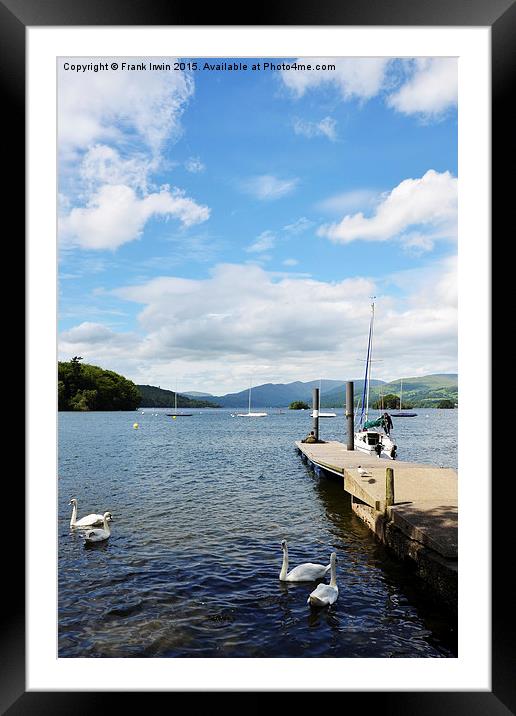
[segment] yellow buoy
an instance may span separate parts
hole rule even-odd
[[[175,420],[176,418],[175,414],[174,416],[171,417]]]
[[[133,425],[134,430],[135,429],[138,429],[139,428],[139,424],[135,422]]]

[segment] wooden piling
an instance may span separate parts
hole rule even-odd
[[[394,469],[390,467],[386,467],[386,497],[385,501],[386,507],[393,506],[395,498],[394,491]]]
[[[347,431],[347,451],[354,451],[354,411],[353,413],[354,405],[354,385],[353,381],[348,381],[346,384],[346,409]]]

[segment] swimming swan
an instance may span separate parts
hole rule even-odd
[[[283,562],[279,577],[280,581],[295,582],[300,582],[313,581],[320,578],[323,578],[330,569],[330,565],[325,566],[320,564],[308,563],[304,563],[297,566],[287,573],[288,569],[288,548],[287,543],[284,539],[281,544],[283,552]]]
[[[98,529],[89,530],[83,534],[83,539],[85,540],[85,544],[95,543],[104,541],[108,539],[111,533],[110,531],[108,522],[112,520],[112,516],[110,512],[106,512],[103,516],[103,527]]]
[[[70,524],[70,528],[86,528],[91,527],[97,525],[101,525],[103,522],[103,514],[96,514],[92,513],[84,517],[79,520],[76,519],[77,515],[78,503],[76,498],[72,498],[69,503],[72,507],[72,514]]]
[[[334,552],[330,555],[331,575],[330,584],[319,584],[313,592],[308,597],[307,603],[313,606],[322,607],[333,604],[337,600],[339,591],[336,581],[336,553]]]

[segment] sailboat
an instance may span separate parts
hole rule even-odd
[[[409,412],[402,412],[402,405],[403,383],[403,379],[400,379],[400,401],[399,410],[395,412],[390,413],[391,417],[413,417],[417,416],[417,413]]]
[[[248,411],[248,413],[239,413],[238,412],[237,417],[266,417],[268,414],[264,412],[252,412],[251,409],[251,392],[252,388],[250,384],[249,390]]]
[[[381,415],[377,419],[369,420],[369,396],[370,384],[375,312],[375,306],[374,301],[371,305],[371,314],[366,362],[366,368],[362,400],[361,402],[362,406],[358,429],[355,433],[354,440],[354,445],[356,449],[371,455],[376,454],[379,458],[382,454],[391,459],[396,459],[397,446],[383,428],[383,420]]]
[[[174,413],[170,414],[166,414],[167,416],[175,418],[179,417],[183,417],[192,416],[192,413],[177,412],[177,384],[176,386],[175,394],[174,409]]]

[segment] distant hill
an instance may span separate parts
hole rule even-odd
[[[312,390],[321,384],[321,408],[343,408],[345,404],[346,380],[316,380],[304,382],[300,381],[284,384],[268,383],[252,387],[252,409],[265,408],[286,407],[296,401],[302,401],[312,405]],[[440,400],[447,399],[458,403],[458,374],[433,374],[428,376],[403,378],[403,400],[404,406],[422,407],[436,405]],[[178,396],[178,407],[210,407],[245,408],[248,404],[249,391],[245,390],[220,396],[193,391]],[[141,407],[174,407],[174,392],[151,386],[137,386],[142,396]],[[380,380],[371,380],[370,405],[381,396],[389,393],[399,395],[401,378],[387,383]],[[354,380],[355,405],[362,396],[364,380]]]
[[[314,387],[319,387],[320,381],[314,380],[307,382],[298,381],[286,384],[273,384],[269,383],[252,388],[252,408],[285,407],[296,401],[303,401],[312,404],[312,392]],[[234,408],[247,406],[249,393],[247,389],[236,393],[232,393],[221,396],[213,396],[213,400],[224,407]],[[345,381],[337,380],[321,380],[321,392],[323,399],[327,392],[339,391],[345,396]],[[355,391],[363,386],[363,380],[355,381]],[[371,381],[376,385],[380,385],[383,381]]]
[[[187,392],[183,392],[183,395],[187,397],[198,398],[204,397],[207,398],[212,398],[213,396],[212,394],[208,393],[201,392],[195,391],[189,391]]]
[[[432,407],[444,399],[450,400],[458,404],[458,374],[433,374],[427,376],[402,378],[381,385],[371,386],[369,399],[370,405],[384,395],[391,394],[400,395],[401,381],[403,379],[403,404],[404,408],[413,407]],[[341,391],[333,391],[322,398],[321,407],[343,407],[345,403],[345,394]],[[363,381],[360,381],[361,386],[358,390],[358,380],[355,384],[355,405],[362,396]]]
[[[135,385],[141,396],[140,407],[160,407],[173,408],[175,403],[175,392],[148,385]],[[211,401],[193,399],[177,393],[177,408],[215,408],[220,406]]]

